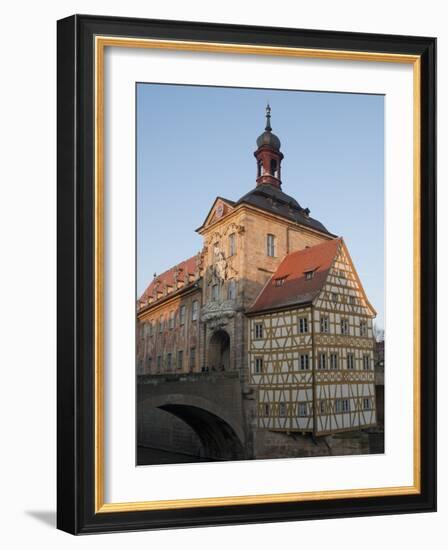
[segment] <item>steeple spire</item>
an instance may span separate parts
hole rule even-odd
[[[266,124],[265,131],[271,132],[272,130],[271,123],[270,125],[271,112],[271,108],[269,104],[270,103],[267,103],[266,110]]]

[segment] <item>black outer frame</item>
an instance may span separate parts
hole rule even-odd
[[[363,516],[436,511],[436,205],[436,38],[231,25],[79,15],[57,21],[57,82],[58,104],[57,110],[58,256],[57,418],[58,451],[57,460],[57,528],[73,534],[168,528]],[[421,358],[421,494],[412,495],[326,500],[310,502],[256,504],[132,512],[94,513],[94,186],[94,35],[202,41],[421,55]]]

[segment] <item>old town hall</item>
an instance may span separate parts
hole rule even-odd
[[[369,302],[343,239],[333,234],[294,199],[283,191],[281,142],[271,129],[271,108],[267,105],[265,131],[257,138],[255,187],[235,201],[218,195],[197,231],[203,237],[203,248],[195,256],[179,262],[168,270],[155,276],[137,302],[137,373],[141,381],[154,388],[158,378],[177,375],[176,380],[188,380],[189,375],[203,385],[205,380],[214,380],[219,392],[219,380],[236,379],[240,390],[234,405],[241,413],[241,423],[233,431],[238,432],[244,451],[222,457],[293,456],[297,439],[285,446],[276,437],[294,434],[303,438],[303,455],[320,453],[311,451],[305,435],[311,435],[315,445],[321,436],[343,432],[360,431],[376,424],[373,354],[374,343],[372,326],[375,310]],[[199,426],[204,426],[193,413],[182,415],[180,406],[160,405],[187,423],[204,443]],[[279,448],[288,448],[287,454],[275,454]],[[213,431],[208,423],[205,431]]]

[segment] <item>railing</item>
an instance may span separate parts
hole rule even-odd
[[[234,370],[230,371],[216,371],[202,372],[180,373],[141,374],[137,375],[137,384],[155,384],[163,382],[183,382],[206,381],[212,382],[227,379],[239,379],[240,375],[239,371]]]

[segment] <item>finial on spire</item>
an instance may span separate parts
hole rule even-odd
[[[266,125],[265,130],[269,132],[272,131],[271,124],[270,125],[271,112],[271,108],[269,104],[270,103],[267,103],[266,110]]]

